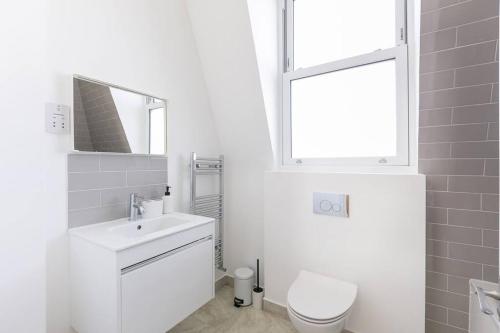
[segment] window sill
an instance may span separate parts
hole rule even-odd
[[[268,170],[268,172],[289,173],[323,174],[369,174],[392,175],[419,175],[417,166],[358,166],[360,167],[352,166],[280,166],[272,170]]]

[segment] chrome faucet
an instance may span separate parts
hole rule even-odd
[[[144,213],[145,210],[142,204],[143,197],[142,197],[135,193],[131,193],[130,195],[129,208],[130,213],[129,217],[129,221],[135,221],[141,218]]]

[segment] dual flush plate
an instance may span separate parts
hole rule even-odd
[[[313,192],[313,210],[314,214],[333,216],[340,217],[349,217],[349,195],[345,194],[325,193],[319,192]]]

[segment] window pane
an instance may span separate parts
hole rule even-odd
[[[396,156],[397,143],[396,122],[396,75],[395,60],[381,62],[291,81],[291,116],[292,138],[292,158],[328,158]]]
[[[369,53],[379,49],[386,49],[396,46],[396,13],[395,0],[383,0],[377,1],[369,0],[294,0],[294,68],[304,68],[358,55]]]
[[[165,137],[165,115],[164,108],[158,108],[156,109],[151,109],[150,112],[150,154],[166,154],[165,146],[166,142]]]

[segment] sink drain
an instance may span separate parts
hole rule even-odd
[[[141,224],[140,226],[139,224],[137,227],[137,230],[141,230],[142,228]]]

